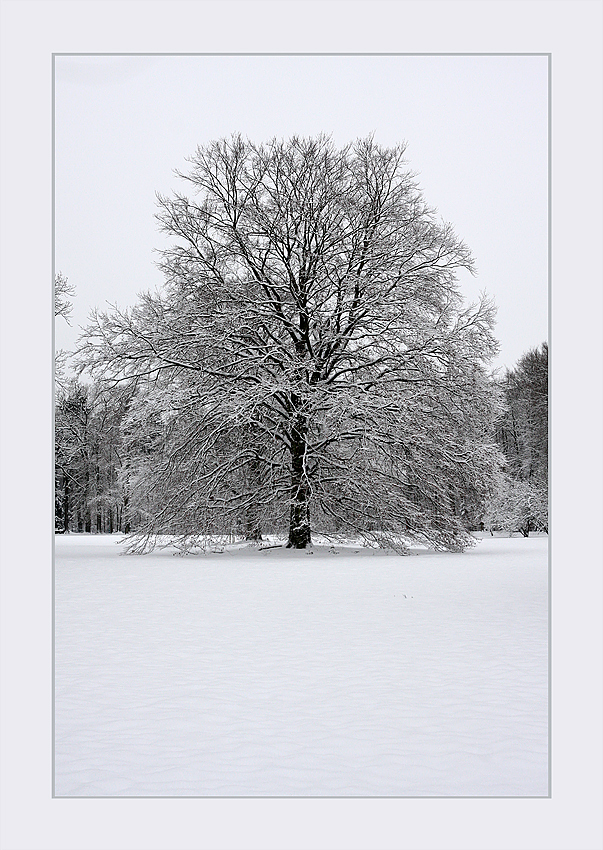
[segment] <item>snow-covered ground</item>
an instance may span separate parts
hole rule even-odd
[[[143,556],[122,556],[119,536],[70,535],[56,537],[55,704],[55,796],[319,796],[548,795],[548,663],[547,538],[485,538],[464,555],[418,551],[406,557],[361,548],[317,546],[311,552],[248,548],[179,558],[166,549]]]

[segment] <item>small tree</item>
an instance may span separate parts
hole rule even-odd
[[[73,307],[71,300],[75,294],[75,287],[69,283],[67,277],[60,272],[55,275],[54,284],[54,313],[55,317],[61,316],[69,325],[70,321],[70,317]]]
[[[70,325],[70,317],[73,307],[71,299],[75,294],[75,287],[68,283],[67,278],[61,273],[57,273],[54,279],[54,314],[55,318],[60,316]],[[55,386],[58,391],[65,391],[67,388],[68,381],[67,374],[67,366],[69,355],[66,351],[62,350],[55,351]]]
[[[133,476],[144,493],[163,492],[162,506],[149,504],[146,533],[204,533],[248,512],[276,527],[288,524],[288,546],[302,549],[311,542],[311,523],[395,542],[404,537],[451,549],[471,544],[463,519],[463,500],[482,499],[499,460],[491,438],[493,399],[484,366],[498,348],[492,334],[494,307],[487,299],[465,309],[456,282],[457,270],[474,268],[470,251],[425,203],[404,158],[404,146],[381,148],[370,138],[338,150],[327,137],[255,145],[237,136],[198,149],[184,178],[195,196],[159,197],[161,227],[176,243],[162,254],[166,285],[164,295],[146,295],[132,311],[96,315],[80,349],[81,365],[112,381],[148,381],[163,389],[156,403],[166,425],[159,463],[139,466]]]

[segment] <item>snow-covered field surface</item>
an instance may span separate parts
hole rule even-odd
[[[353,547],[315,546],[312,552],[248,548],[178,558],[169,549],[142,556],[122,556],[119,536],[70,535],[56,537],[55,588],[55,796],[542,796],[548,795],[548,579],[546,538],[485,538],[464,555],[421,551],[405,556]]]

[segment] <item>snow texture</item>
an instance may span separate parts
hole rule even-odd
[[[463,555],[420,550],[406,557],[360,547],[316,546],[310,551],[226,547],[224,552],[175,558],[169,549],[142,556],[122,556],[121,536],[70,535],[56,539],[55,592],[55,796],[546,796],[548,792],[548,584],[547,538],[485,538]]]

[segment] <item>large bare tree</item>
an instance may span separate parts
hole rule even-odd
[[[296,138],[257,145],[237,136],[198,148],[182,177],[191,191],[158,198],[160,227],[174,240],[160,261],[167,281],[163,295],[146,295],[132,311],[96,314],[80,349],[81,363],[110,380],[138,380],[144,409],[162,410],[164,439],[145,475],[136,479],[147,496],[147,534],[175,531],[187,536],[217,528],[226,516],[245,513],[251,525],[288,523],[288,546],[302,549],[311,542],[311,515],[324,528],[389,540],[416,539],[447,548],[461,548],[471,542],[466,530],[468,511],[485,496],[498,456],[491,443],[492,399],[484,366],[498,348],[493,336],[494,306],[486,299],[465,308],[456,281],[458,269],[474,270],[469,250],[426,204],[404,159],[404,146],[383,149],[370,138],[338,149],[328,137]]]

